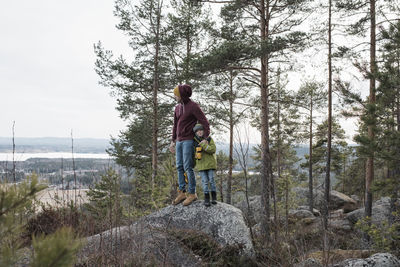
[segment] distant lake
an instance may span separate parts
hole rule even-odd
[[[51,152],[47,153],[15,153],[15,161],[24,161],[30,158],[58,158],[71,159],[72,157],[72,153],[70,152]],[[75,159],[80,158],[86,158],[103,159],[107,159],[112,158],[108,155],[110,154],[102,153],[74,153],[74,157]],[[12,161],[13,159],[13,154],[11,153],[0,153],[0,161]]]

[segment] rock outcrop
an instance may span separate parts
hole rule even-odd
[[[238,254],[250,258],[254,253],[249,230],[244,221],[242,213],[239,209],[227,204],[219,203],[206,208],[201,201],[197,201],[186,207],[181,204],[176,206],[170,206],[144,217],[132,225],[113,229],[88,238],[85,246],[79,255],[80,263],[93,264],[104,264],[104,256],[125,259],[118,264],[127,265],[134,261],[154,262],[154,265],[163,264],[175,266],[199,266],[209,262],[213,256],[207,250],[218,250],[223,251],[224,248],[237,248]],[[203,257],[206,253],[208,257]],[[113,254],[117,253],[118,257]]]
[[[242,212],[239,209],[227,204],[218,202],[218,204],[210,207],[205,207],[202,201],[197,201],[187,207],[180,205],[167,207],[144,218],[144,220],[151,225],[160,228],[167,227],[190,230],[194,230],[202,232],[208,235],[218,242],[221,246],[228,245],[240,244],[244,246],[244,250],[246,254],[253,254],[254,252],[249,230],[245,223]]]
[[[374,203],[373,204],[372,209],[372,213],[371,222],[374,224],[379,224],[383,221],[387,221],[389,219],[390,211],[390,198],[386,197],[378,200]],[[346,217],[352,224],[355,224],[356,222],[364,217],[364,208],[360,208],[347,214]]]
[[[361,266],[376,267],[400,267],[400,261],[394,255],[387,253],[377,253],[368,258],[364,259],[348,259],[338,264],[335,264],[334,267],[357,267]]]
[[[350,212],[357,209],[357,201],[344,194],[334,190],[331,190],[330,195],[330,203],[329,210],[343,209],[345,213]],[[308,205],[308,196],[309,192],[308,188],[300,187],[296,187],[291,190],[296,193],[296,203],[300,205]],[[324,199],[324,193],[322,190],[316,189],[313,194],[314,198],[314,207],[318,208],[322,207]]]

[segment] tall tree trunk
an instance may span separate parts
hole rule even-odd
[[[190,55],[190,50],[191,52],[190,46],[191,38],[189,30],[189,26],[190,22],[189,20],[190,16],[189,15],[187,16],[188,20],[186,23],[187,23],[186,36],[186,51],[185,68],[185,83],[188,84],[189,82],[189,73]],[[190,12],[190,9],[192,8],[189,8],[188,12]]]
[[[277,117],[278,127],[277,150],[277,164],[278,180],[282,179],[281,178],[281,147],[282,141],[281,132],[280,109],[280,91],[281,87],[280,82],[280,68],[278,68],[277,75]],[[278,239],[278,221],[277,206],[276,193],[275,180],[272,174],[270,178],[271,180],[271,185],[273,201],[274,217],[274,231],[275,243]],[[287,180],[285,180],[286,184],[285,191],[285,231],[287,236],[288,230],[288,193]]]
[[[370,34],[370,84],[369,89],[370,93],[369,98],[369,104],[375,105],[375,85],[376,63],[376,36],[375,31],[376,27],[375,14],[375,0],[370,0],[370,21],[371,25]],[[366,174],[366,183],[365,190],[366,188],[365,217],[371,217],[372,213],[372,197],[371,186],[373,182],[374,176],[374,152],[370,150],[370,154],[367,159]],[[369,142],[373,143],[375,138],[374,125],[368,124],[368,132]],[[369,116],[373,116],[376,114],[369,114]]]
[[[159,62],[160,38],[159,40],[160,34],[160,26],[161,8],[158,2],[157,14],[156,35],[155,51],[154,60],[154,66],[153,89],[153,113],[152,136],[152,178],[151,182],[152,192],[152,199],[153,201],[154,187],[157,175],[158,161],[158,102],[159,80]]]
[[[261,228],[267,242],[270,240],[270,209],[269,205],[270,193],[270,168],[271,164],[270,162],[269,139],[269,123],[268,119],[269,115],[268,96],[269,91],[268,84],[268,55],[263,54],[261,58],[261,131],[262,164],[261,174],[262,190],[262,200],[263,214],[261,224]],[[269,24],[269,0],[266,1],[266,6],[264,0],[260,0],[260,23],[261,45],[264,45],[267,40]]]
[[[313,166],[312,162],[313,158],[312,159],[313,153],[313,104],[313,91],[311,92],[310,107],[310,120],[309,133],[310,131],[309,138],[309,206],[310,212],[314,213],[313,212],[313,200],[314,202],[313,193],[313,173],[312,166]]]
[[[230,84],[229,105],[229,129],[230,133],[229,152],[229,167],[227,181],[227,188],[226,203],[231,204],[232,177],[233,161],[233,129],[234,125],[233,116],[233,74],[231,69],[230,74]]]
[[[327,146],[327,153],[326,170],[324,199],[323,216],[323,243],[324,265],[328,267],[329,257],[329,247],[328,229],[328,225],[330,194],[330,173],[331,151],[331,147],[332,135],[331,131],[332,125],[332,53],[332,26],[331,22],[332,16],[332,0],[329,0],[328,29],[328,123]]]
[[[326,231],[328,227],[329,206],[330,184],[331,154],[332,132],[331,133],[332,127],[332,53],[332,27],[331,23],[332,15],[332,0],[329,0],[329,11],[328,34],[328,125],[327,148],[327,159],[326,166],[325,189],[325,193],[324,197],[325,201],[324,210],[324,227]]]

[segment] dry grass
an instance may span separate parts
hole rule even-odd
[[[44,205],[48,207],[58,208],[63,207],[68,203],[75,200],[75,189],[67,190],[63,190],[51,188],[46,188],[48,189],[43,190],[37,194],[37,199],[41,205],[38,206]],[[87,193],[90,189],[76,189],[76,199],[77,205],[81,205],[90,202],[88,198]],[[38,211],[42,211],[40,207]]]

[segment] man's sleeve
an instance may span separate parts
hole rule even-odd
[[[175,142],[176,138],[177,122],[176,112],[176,108],[175,107],[174,114],[174,120],[172,134],[172,142]]]
[[[207,138],[210,134],[209,122],[208,121],[206,117],[201,109],[199,105],[197,105],[197,109],[195,110],[194,114],[199,123],[203,125],[204,129],[204,137]]]

